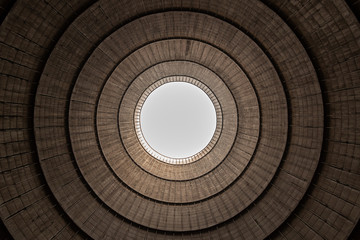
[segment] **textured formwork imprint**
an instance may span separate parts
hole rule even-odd
[[[1,72],[0,102],[1,106],[1,190],[0,215],[3,223],[2,236],[17,239],[329,239],[345,239],[356,236],[355,228],[360,216],[360,127],[358,117],[360,110],[360,25],[353,11],[355,7],[351,1],[274,1],[246,0],[173,1],[63,0],[43,1],[3,2],[0,32]],[[190,157],[176,159],[160,155],[147,145],[139,126],[140,111],[147,96],[159,86],[172,81],[188,82],[203,90],[215,106],[217,126],[207,147]]]

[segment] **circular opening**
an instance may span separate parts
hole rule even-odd
[[[193,84],[185,82],[171,82],[162,85],[150,93],[146,99],[141,109],[140,116],[140,124],[142,133],[144,138],[147,143],[153,150],[162,155],[171,158],[187,158],[192,156],[203,150],[210,142],[216,129],[217,119],[216,111],[213,102],[203,90]]]

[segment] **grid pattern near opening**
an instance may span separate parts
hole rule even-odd
[[[204,84],[198,80],[187,76],[170,76],[161,79],[153,84],[147,88],[141,96],[137,104],[135,109],[134,116],[135,128],[137,136],[142,146],[150,155],[159,160],[167,163],[174,164],[185,164],[193,162],[205,156],[215,145],[220,136],[222,127],[222,116],[221,107],[219,102],[213,92]],[[172,158],[164,155],[158,152],[151,147],[145,139],[142,131],[140,122],[141,110],[147,98],[154,90],[163,85],[171,82],[184,82],[192,84],[198,87],[208,95],[214,106],[216,113],[216,127],[213,136],[207,146],[197,153],[189,157],[183,158]]]

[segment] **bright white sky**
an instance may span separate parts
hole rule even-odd
[[[210,141],[216,129],[216,112],[212,102],[206,93],[199,88],[192,84],[184,82],[171,82],[163,85],[153,91],[144,102],[141,112],[140,121],[144,138],[154,150],[168,157],[175,158],[183,158],[191,156],[202,150]]]

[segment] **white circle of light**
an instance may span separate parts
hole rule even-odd
[[[209,153],[213,149],[220,137],[223,123],[221,106],[218,100],[214,94],[205,84],[194,78],[186,76],[168,76],[157,81],[150,85],[140,96],[135,108],[134,117],[135,132],[140,143],[147,153],[160,161],[172,164],[187,164],[199,160]],[[154,111],[149,111],[151,116],[155,118],[163,116],[161,119],[155,119],[154,123],[164,122],[164,119],[170,117],[165,123],[175,123],[174,125],[177,129],[180,126],[188,126],[183,123],[188,123],[192,126],[197,126],[196,130],[187,131],[190,135],[182,138],[170,131],[167,137],[163,138],[162,140],[166,139],[165,147],[169,145],[169,137],[175,137],[175,140],[183,139],[181,143],[172,141],[172,149],[176,148],[177,153],[155,149],[148,143],[149,139],[145,139],[143,130],[144,124],[140,119],[144,120],[144,114],[141,118],[143,107],[150,94],[154,92],[156,97],[156,88],[165,89],[160,87],[166,83],[180,82],[183,87],[177,87],[174,94],[169,94],[170,92],[166,90],[168,96],[173,97],[181,92],[181,90],[188,88],[182,96],[181,100],[171,108],[167,108],[161,114]],[[189,93],[197,90],[196,95],[203,99],[199,102],[206,103],[210,111],[207,115],[202,113],[206,107],[194,108],[194,102],[198,104],[197,100],[190,101],[191,97]],[[210,121],[211,127],[207,129],[205,134],[195,133],[204,128],[206,122]],[[207,137],[208,139],[200,141],[195,140],[197,148],[190,141],[194,141],[194,134],[198,136]],[[188,103],[183,111],[180,111],[178,105]],[[159,104],[169,103],[169,99],[157,101]],[[191,147],[187,149],[183,147],[188,142],[190,142]],[[153,131],[156,136],[160,136],[158,130]],[[164,107],[157,105],[156,109],[164,109]],[[201,117],[198,118],[193,115],[200,113]],[[176,110],[176,114],[171,112]],[[195,119],[198,121],[193,121],[190,119]],[[157,128],[149,127],[153,130]],[[165,127],[162,124],[160,128]],[[181,117],[185,117],[180,121]],[[152,145],[157,146],[153,142]],[[192,91],[187,90],[192,88]],[[175,114],[177,117],[173,118]],[[211,138],[210,143],[209,138]]]
[[[142,132],[145,139],[152,149],[165,156],[172,158],[186,158],[194,155],[199,152],[208,145],[216,129],[216,113],[214,105],[208,95],[198,87],[192,84],[185,82],[171,82],[160,86],[152,92],[150,94],[145,101],[141,109],[140,122]]]

